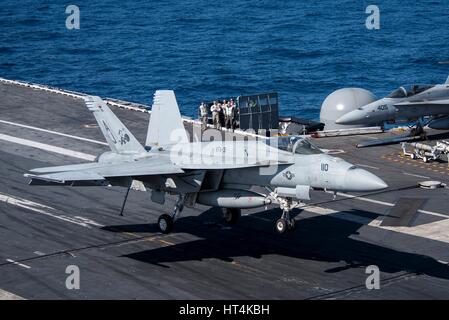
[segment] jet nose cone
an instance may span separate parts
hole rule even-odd
[[[353,124],[357,124],[364,119],[364,111],[360,110],[353,110],[342,116],[335,121],[336,124],[347,125]]]
[[[345,177],[345,185],[348,191],[363,192],[367,192],[381,190],[387,188],[388,186],[384,181],[375,175],[363,169],[359,168],[351,168],[346,172]]]

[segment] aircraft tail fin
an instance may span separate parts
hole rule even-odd
[[[171,90],[157,90],[154,95],[154,97],[146,142],[146,146],[153,146],[160,147],[181,142],[188,142],[189,140],[183,124],[183,122],[176,99],[174,92]]]
[[[449,75],[445,83],[445,84],[449,84]]]
[[[125,126],[110,109],[100,97],[96,96],[88,96],[84,98],[87,107],[93,114],[111,150],[116,153],[138,153],[145,152],[145,149]]]

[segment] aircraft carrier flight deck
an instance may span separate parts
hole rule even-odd
[[[315,144],[381,177],[390,186],[386,190],[369,194],[336,194],[312,191],[312,200],[301,210],[295,208],[296,230],[278,235],[273,226],[281,211],[273,205],[265,209],[244,210],[238,225],[223,224],[219,211],[198,205],[193,209],[186,208],[177,222],[173,233],[166,235],[159,232],[156,224],[158,216],[173,207],[175,199],[170,197],[164,206],[151,202],[148,192],[131,191],[123,215],[119,215],[126,188],[90,188],[30,186],[23,174],[32,168],[69,164],[91,161],[108,147],[93,117],[82,100],[72,96],[6,82],[0,82],[0,243],[0,298],[29,299],[449,299],[449,216],[447,188],[425,189],[418,186],[421,181],[436,180],[449,183],[449,167],[443,162],[424,163],[400,155],[400,144],[357,149],[354,145],[363,140],[380,138],[388,133],[313,139]],[[116,114],[141,142],[145,140],[149,114],[121,108],[112,108]],[[80,290],[68,290],[65,285],[67,265],[80,268]],[[367,266],[377,266],[380,271],[380,289],[367,290]],[[428,135],[430,139],[444,139],[449,135],[431,130]]]

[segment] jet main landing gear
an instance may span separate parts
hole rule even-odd
[[[241,216],[241,209],[235,208],[223,208],[222,211],[225,222],[229,224],[236,224]]]
[[[184,207],[185,198],[183,195],[179,195],[178,199],[176,203],[173,211],[171,215],[167,214],[163,214],[159,217],[158,222],[158,226],[160,230],[163,234],[166,234],[170,233],[173,229],[174,224],[177,219],[182,211]]]

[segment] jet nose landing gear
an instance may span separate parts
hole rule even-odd
[[[301,201],[294,201],[293,198],[280,196],[276,191],[270,193],[270,196],[279,204],[280,208],[283,212],[281,218],[276,221],[275,228],[278,233],[282,234],[289,230],[293,230],[296,226],[295,220],[290,215],[290,211],[302,205]]]
[[[281,234],[286,232],[287,230],[291,230],[295,228],[296,226],[296,224],[294,218],[291,218],[288,210],[284,210],[282,215],[281,218],[276,221],[276,231]]]

